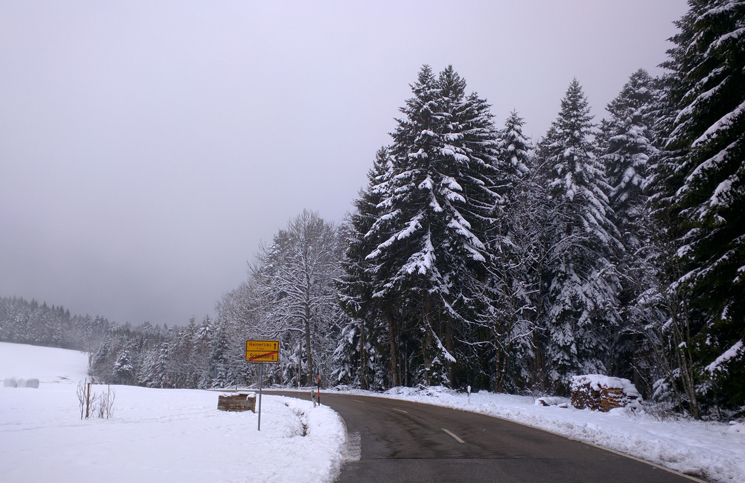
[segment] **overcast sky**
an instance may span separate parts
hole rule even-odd
[[[513,108],[526,120],[525,132],[536,139],[545,134],[573,77],[581,81],[598,121],[631,74],[640,67],[658,75],[677,21],[687,10],[686,0],[567,0],[263,2],[50,1],[0,0],[0,297],[17,296],[63,306],[75,314],[101,315],[120,323],[182,324],[214,313],[214,302],[246,278],[246,261],[290,219],[306,208],[338,223],[363,185],[377,149],[384,145],[422,64],[429,64],[437,73],[449,64],[468,82],[468,89],[489,100],[499,127]]]

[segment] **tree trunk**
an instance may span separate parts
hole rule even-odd
[[[389,333],[390,354],[391,368],[391,376],[392,386],[395,387],[400,385],[400,383],[398,375],[399,371],[397,357],[398,349],[397,351],[396,334],[393,317],[388,311],[386,315],[388,321]]]
[[[314,380],[313,376],[314,370],[314,366],[312,353],[311,340],[311,323],[309,314],[309,310],[306,306],[305,333],[306,345],[307,377],[306,384],[312,385]]]
[[[454,347],[453,334],[452,319],[448,316],[446,319],[446,348],[449,354],[454,358]],[[455,372],[455,362],[450,359],[447,359],[448,369],[448,376],[450,381],[450,385],[451,389],[456,389]]]
[[[360,382],[361,389],[365,390],[369,390],[369,383],[368,379],[367,366],[366,339],[365,327],[364,318],[361,318],[359,327],[360,329],[360,366],[359,370]]]
[[[638,343],[638,335],[635,331],[632,335],[632,356],[633,378],[633,382],[635,387],[639,390],[640,384],[640,377],[638,369],[637,357]]]

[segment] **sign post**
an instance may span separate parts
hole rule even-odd
[[[261,405],[263,381],[263,363],[267,362],[271,363],[275,363],[279,361],[279,340],[246,340],[246,361],[254,363],[259,363],[260,373],[258,411],[258,431],[260,431],[261,413]]]
[[[263,363],[259,363],[260,371],[259,397],[258,406],[258,431],[260,431],[261,413],[262,390],[263,380]]]

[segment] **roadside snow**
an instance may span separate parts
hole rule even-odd
[[[269,481],[276,482],[315,482],[332,481],[344,461],[345,427],[338,415],[325,406],[313,408],[311,402],[277,396],[263,396],[262,431],[258,433],[256,413],[229,413],[216,410],[218,392],[112,386],[116,393],[113,418],[80,420],[76,393],[77,383],[86,377],[87,354],[66,350],[0,343],[0,381],[9,378],[40,379],[39,389],[4,387],[0,390],[0,481],[11,483],[61,481],[156,482],[160,483]],[[639,411],[616,409],[608,413],[573,409],[565,398],[541,398],[547,406],[531,397],[480,392],[468,395],[442,388],[395,388],[384,394],[355,390],[341,392],[407,400],[477,412],[503,418],[604,447],[714,482],[745,483],[745,423],[709,423],[678,418],[665,419]]]
[[[252,412],[225,412],[216,410],[219,392],[115,386],[114,418],[80,420],[76,391],[77,383],[86,377],[87,355],[79,352],[5,343],[0,343],[0,378],[39,378],[39,389],[4,387],[0,390],[0,482],[47,483],[51,481],[106,481],[110,483],[151,482],[165,483],[202,482],[321,482],[333,480],[342,463],[342,448],[346,439],[344,423],[334,411],[324,406],[314,408],[310,402],[276,396],[263,396],[261,430],[257,432],[257,415]],[[93,386],[97,392],[106,390],[106,386]]]
[[[551,406],[545,406],[533,397],[498,394],[482,391],[470,395],[470,403],[467,395],[444,388],[431,387],[422,389],[410,388],[394,388],[379,396],[430,404],[481,413],[513,421],[545,430],[577,440],[597,445],[642,459],[694,476],[716,482],[739,483],[745,482],[745,424],[734,422],[730,424],[705,422],[679,418],[663,419],[643,412],[620,408],[604,413],[595,411],[573,409],[566,398],[542,398]],[[350,391],[358,394],[377,395],[369,392]]]

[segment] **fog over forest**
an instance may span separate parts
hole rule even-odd
[[[379,146],[387,144],[421,65],[428,64],[437,72],[451,64],[468,82],[467,89],[486,99],[499,127],[514,109],[525,120],[524,133],[535,141],[544,136],[557,114],[567,86],[576,76],[587,95],[595,123],[608,116],[605,106],[619,93],[631,73],[640,68],[659,76],[675,25],[687,8],[685,0],[611,2],[591,0],[560,2],[531,0],[520,2],[456,1],[359,3],[233,2],[129,2],[120,5],[88,1],[72,4],[4,2],[0,6],[0,246],[0,295],[62,305],[76,314],[101,315],[116,323],[186,325],[191,317],[215,316],[214,301],[246,279],[246,262],[290,220],[307,209],[338,225],[363,187]]]
[[[677,3],[527,2],[511,10],[494,3],[472,3],[451,12],[446,1],[423,11],[411,7],[351,6],[302,12],[282,4],[252,9],[231,2],[206,11],[198,5],[167,11],[141,4],[55,6],[3,5],[0,9],[0,84],[4,114],[0,128],[0,341],[74,348],[90,353],[90,375],[100,382],[166,388],[223,388],[256,383],[256,366],[245,364],[246,339],[279,340],[279,361],[264,372],[271,384],[340,386],[379,391],[400,386],[517,394],[569,396],[583,376],[619,379],[653,411],[721,421],[745,416],[745,84],[745,0],[693,0],[675,17]],[[655,22],[670,15],[676,20],[673,32]],[[279,31],[289,36],[271,43]]]

